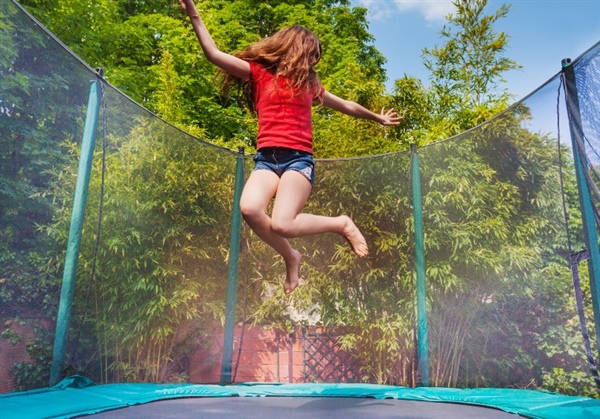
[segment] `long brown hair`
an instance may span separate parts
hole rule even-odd
[[[312,94],[316,97],[320,94],[321,84],[313,67],[319,62],[321,55],[321,43],[313,32],[299,25],[294,25],[280,30],[274,34],[250,45],[235,56],[249,62],[257,62],[277,78],[285,78],[293,92],[307,92]],[[224,74],[222,89],[223,96],[227,96],[232,86],[238,85],[244,96],[247,106],[254,112],[254,99],[249,81],[239,79],[229,74]]]

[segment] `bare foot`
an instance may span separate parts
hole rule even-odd
[[[293,250],[293,258],[290,262],[286,260],[286,279],[284,283],[284,290],[286,294],[292,293],[298,285],[300,280],[299,277],[299,269],[301,258],[300,252]]]
[[[351,247],[358,257],[363,257],[367,256],[368,252],[368,246],[363,236],[358,228],[350,218],[346,216],[342,216],[346,218],[346,226],[344,229],[344,235]]]

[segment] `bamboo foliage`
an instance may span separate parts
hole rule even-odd
[[[571,388],[578,383],[578,340],[564,259],[566,238],[563,232],[555,137],[529,127],[535,110],[523,103],[490,122],[445,142],[440,139],[472,127],[505,106],[504,95],[480,103],[486,92],[457,91],[444,96],[445,88],[456,81],[492,81],[442,78],[432,92],[411,77],[397,82],[393,96],[384,94],[383,58],[370,43],[364,8],[351,8],[348,1],[239,1],[198,1],[219,46],[233,51],[292,22],[312,27],[322,38],[325,54],[318,70],[326,89],[375,109],[395,103],[406,108],[405,120],[398,130],[388,130],[319,108],[315,109],[315,148],[321,157],[374,154],[368,158],[317,161],[317,182],[305,211],[325,215],[350,214],[364,233],[372,251],[367,259],[357,259],[343,238],[331,234],[291,241],[303,253],[302,284],[290,297],[283,294],[284,267],[275,252],[246,229],[240,270],[238,320],[289,330],[309,321],[344,332],[340,342],[361,362],[363,381],[415,385],[413,230],[407,143],[417,141],[421,158],[433,381],[438,385],[468,386],[499,385]],[[214,341],[212,325],[223,320],[235,153],[193,139],[108,87],[106,95],[106,177],[102,179],[101,145],[105,127],[100,127],[81,252],[71,336],[69,368],[102,381],[184,381],[189,371],[185,363],[191,352]],[[1,306],[55,313],[73,192],[89,71],[36,31],[30,36],[26,25],[1,22],[0,33],[6,53],[0,58],[2,105],[0,132],[0,227],[6,240],[0,244]],[[254,146],[254,121],[233,98],[220,97],[211,65],[204,59],[178,5],[157,1],[135,2],[56,0],[23,2],[56,27],[85,60],[105,67],[107,79],[176,125],[220,144]],[[576,213],[574,179],[565,177],[569,214],[576,238],[581,235]],[[459,69],[450,76],[467,74],[446,58],[457,51],[439,49],[430,64]],[[448,100],[462,96],[476,99],[474,106],[465,107]],[[105,186],[100,233],[97,237],[100,189]],[[513,63],[505,61],[502,67],[482,75],[498,76]],[[541,91],[539,102],[550,97]]]

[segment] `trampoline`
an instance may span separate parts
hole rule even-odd
[[[289,297],[282,292],[281,260],[241,223],[236,198],[253,164],[250,157],[192,136],[158,118],[115,88],[14,1],[0,1],[2,47],[8,57],[0,63],[0,230],[8,233],[0,246],[0,393],[0,419],[99,418],[464,418],[600,419],[600,403],[593,387],[598,334],[589,333],[585,317],[599,319],[587,272],[578,265],[593,260],[598,250],[584,241],[574,166],[560,147],[566,122],[560,75],[491,120],[453,138],[393,153],[355,158],[318,160],[318,177],[308,210],[350,214],[365,230],[370,246],[370,258],[358,260],[338,236],[307,237],[293,241],[303,256],[303,284]],[[573,64],[587,146],[599,141],[600,43]],[[144,26],[139,42],[157,43],[157,60],[163,47],[189,44]],[[176,29],[175,36],[185,36],[175,15],[163,27]],[[193,82],[208,83],[208,75],[199,73]],[[88,199],[79,189],[82,172]]]
[[[567,418],[574,419],[600,417],[600,401],[583,397],[565,396],[547,392],[513,389],[455,389],[426,387],[414,388],[361,384],[280,384],[254,383],[224,386],[193,384],[117,384],[97,385],[82,377],[71,377],[51,388],[0,396],[0,404],[3,418],[70,418],[91,415],[100,418],[126,418],[133,417],[156,418],[323,418],[334,417],[357,418],[412,418],[417,419],[454,418],[469,419],[473,418],[506,419],[519,416],[530,418],[562,419]]]

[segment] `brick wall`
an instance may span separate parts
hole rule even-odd
[[[236,326],[235,332],[232,374],[235,382],[286,382],[295,383],[304,382],[303,375],[303,358],[301,337],[302,336],[300,329],[291,334],[278,330],[256,327],[252,328],[247,327],[242,331],[242,326]],[[190,382],[203,383],[219,383],[222,358],[223,329],[215,331],[215,340],[210,348],[193,353],[190,359]],[[240,341],[243,332],[243,337],[240,348]]]
[[[8,339],[0,338],[0,393],[3,394],[15,391],[16,384],[12,377],[12,369],[15,363],[20,362],[31,361],[26,352],[26,345],[34,340],[33,327],[29,324],[22,324],[15,320],[6,320],[0,329],[1,333],[9,328],[21,336],[22,340],[14,345],[10,343]]]
[[[302,335],[302,330],[298,329],[290,334],[280,330],[237,325],[234,334],[234,346],[232,372],[234,382],[267,382],[300,383],[304,382]],[[213,333],[213,341],[209,348],[196,350],[189,357],[190,383],[220,383],[222,356],[223,328],[216,328]],[[29,360],[25,350],[26,343],[34,337],[30,327],[12,323],[11,327],[18,333],[23,336],[23,341],[13,346],[5,339],[0,339],[0,393],[8,393],[16,390],[10,371],[15,362],[21,362]]]

